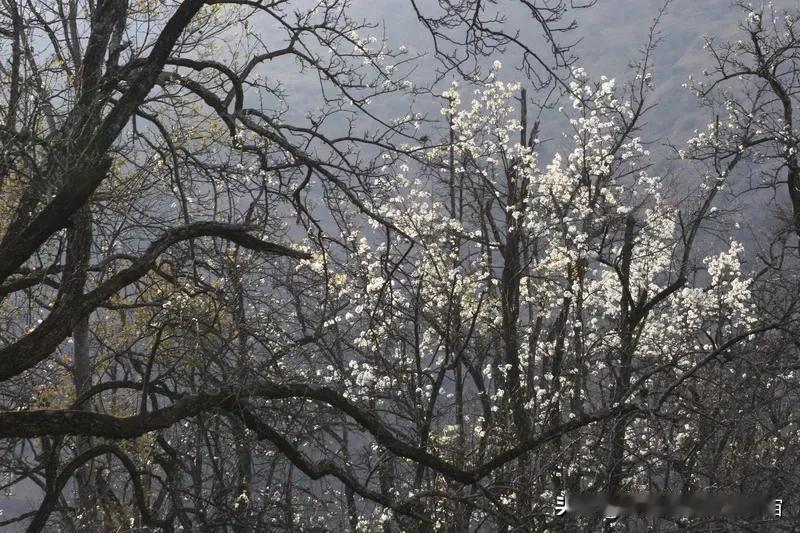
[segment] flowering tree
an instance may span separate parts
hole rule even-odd
[[[491,518],[503,527],[549,524],[554,491],[647,489],[674,466],[668,462],[691,433],[690,423],[665,432],[664,418],[690,420],[679,396],[683,384],[706,364],[759,329],[750,295],[750,281],[741,271],[742,246],[733,240],[715,255],[697,256],[693,245],[716,191],[707,190],[676,208],[664,192],[664,179],[648,174],[649,154],[635,135],[650,81],[645,66],[627,92],[616,89],[613,79],[591,84],[580,69],[574,72],[572,150],[540,169],[536,153],[536,128],[529,129],[513,102],[521,87],[491,79],[467,105],[455,86],[443,93],[450,137],[428,152],[420,171],[398,160],[395,179],[378,182],[376,211],[391,224],[381,227],[352,212],[336,224],[342,241],[301,264],[319,277],[336,315],[320,318],[336,339],[352,338],[320,375],[327,383],[345,384],[345,394],[395,417],[421,446],[453,461],[447,468],[388,460],[392,489],[412,500],[436,493],[452,501],[432,506],[438,529],[454,520],[458,531]],[[605,422],[573,434],[568,431],[600,420]],[[648,457],[643,466],[631,456]],[[682,213],[692,217],[681,227]],[[470,483],[460,487],[447,478]]]
[[[796,371],[798,325],[797,304],[792,294],[797,294],[799,276],[797,247],[798,217],[797,135],[793,111],[796,104],[797,30],[798,10],[781,10],[770,1],[758,6],[740,2],[742,16],[738,36],[728,42],[707,37],[706,45],[713,67],[687,84],[696,93],[709,118],[707,127],[693,136],[677,154],[701,176],[697,186],[713,193],[718,206],[707,205],[710,232],[738,233],[750,243],[749,258],[754,275],[750,290],[756,303],[758,317],[777,326],[772,330],[755,336],[748,349],[733,349],[721,360],[720,368],[707,379],[722,396],[693,390],[691,404],[705,422],[702,430],[683,439],[693,447],[680,468],[688,473],[702,468],[708,476],[694,474],[691,487],[709,486],[734,492],[747,485],[762,494],[783,495],[797,480],[793,459],[785,455],[798,439],[796,418],[792,413],[798,397]],[[731,216],[730,207],[741,201],[720,203],[720,196],[744,200],[748,216]]]
[[[744,264],[745,246],[727,236],[709,250],[705,228],[721,202],[719,186],[735,168],[709,173],[707,152],[722,145],[695,138],[683,152],[701,184],[683,198],[658,174],[640,133],[652,83],[648,53],[625,87],[575,68],[566,83],[570,135],[553,158],[544,162],[537,123],[530,123],[522,84],[501,81],[500,61],[481,74],[477,57],[514,45],[522,51],[526,73],[544,85],[572,61],[553,37],[565,8],[560,3],[520,1],[516,7],[536,18],[553,48],[555,63],[546,62],[479,2],[440,2],[437,14],[410,3],[448,70],[470,77],[471,97],[457,83],[442,92],[406,80],[415,53],[373,36],[372,26],[351,17],[347,2],[128,2],[2,2],[5,8],[0,34],[11,61],[0,82],[4,104],[0,174],[0,310],[0,433],[2,486],[36,493],[36,505],[0,522],[39,530],[264,530],[445,531],[581,528],[591,525],[552,516],[553,496],[562,491],[680,490],[734,478],[709,473],[707,465],[736,453],[716,445],[721,427],[706,420],[741,408],[741,402],[712,400],[696,384],[716,380],[722,390],[739,383],[740,368],[728,379],[729,363],[740,364],[742,350],[774,346],[791,313],[754,293],[760,281]],[[300,120],[294,102],[267,65],[291,59],[320,82],[319,107]],[[443,105],[439,122],[411,111],[384,118],[372,104],[389,96],[439,97]],[[747,447],[776,464],[790,455],[790,447],[768,449],[754,430]],[[253,28],[274,23],[284,34],[274,43]],[[780,394],[774,372],[762,377]],[[456,44],[465,56],[443,53]]]
[[[796,71],[799,58],[797,52],[798,36],[797,31],[798,15],[796,11],[780,11],[770,2],[759,8],[740,3],[745,16],[741,24],[742,39],[720,44],[708,38],[706,46],[715,63],[713,72],[706,71],[704,78],[693,87],[708,107],[720,107],[721,118],[710,126],[707,134],[700,135],[691,143],[694,157],[707,159],[713,157],[732,168],[744,157],[765,163],[762,178],[755,187],[778,187],[781,182],[785,183],[791,205],[790,230],[800,237],[800,170],[797,160],[794,111],[797,104],[797,86]]]

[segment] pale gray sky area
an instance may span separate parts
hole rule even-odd
[[[690,136],[693,129],[704,125],[706,117],[696,113],[696,98],[682,86],[690,75],[701,76],[703,69],[709,65],[709,58],[703,47],[704,35],[724,40],[734,37],[743,12],[729,0],[672,0],[659,26],[661,40],[653,61],[653,74],[657,85],[650,102],[656,105],[647,122],[650,127],[644,134],[652,140],[681,142]],[[584,66],[593,79],[603,75],[616,78],[620,83],[630,77],[630,63],[641,57],[641,50],[647,41],[650,26],[664,4],[663,0],[599,0],[592,8],[571,10],[565,19],[578,21],[578,28],[571,33],[561,35],[563,42],[579,41],[574,49],[578,66]],[[431,38],[417,21],[414,12],[408,0],[353,0],[351,16],[383,24],[385,28],[374,30],[376,36],[385,30],[390,45],[395,48],[406,45],[411,53],[432,51]],[[308,111],[308,101],[319,100],[319,84],[298,72],[294,65],[271,64],[265,76],[280,79],[289,93],[289,107],[294,100],[306,104],[298,107]],[[507,30],[515,27],[524,41],[535,43],[541,31],[529,18],[510,11]],[[522,74],[514,69],[519,63],[519,55],[510,49],[505,55],[488,60],[500,59],[504,66],[500,74],[501,79],[524,81]],[[397,116],[405,113],[408,103],[393,98],[375,102],[375,109],[383,116]],[[427,81],[437,63],[429,56],[419,61],[412,79]],[[437,104],[428,98],[415,103],[416,111],[424,110],[436,116]],[[775,7],[800,7],[799,0],[775,0]],[[542,131],[544,138],[556,138],[561,128],[552,122],[552,131]],[[507,0],[498,2],[495,9],[503,9],[515,3]],[[547,48],[541,47],[542,58],[549,59]],[[434,0],[425,0],[418,5],[426,5]],[[551,121],[545,119],[544,130]],[[557,150],[558,146],[550,146],[548,150]]]

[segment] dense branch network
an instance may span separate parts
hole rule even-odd
[[[561,491],[692,490],[701,482],[728,488],[740,480],[732,472],[713,473],[719,463],[744,466],[741,449],[760,455],[763,465],[787,460],[800,429],[788,405],[797,400],[796,378],[788,377],[797,309],[795,266],[780,232],[769,249],[755,253],[763,269],[750,269],[751,250],[724,230],[725,191],[755,162],[776,162],[773,185],[786,180],[797,235],[799,178],[793,121],[795,18],[765,27],[766,15],[746,7],[747,44],[710,48],[719,68],[714,83],[696,88],[712,110],[721,100],[731,116],[678,150],[691,185],[676,192],[641,138],[652,101],[651,65],[662,8],[627,85],[573,68],[566,2],[412,1],[405,6],[442,63],[433,81],[413,78],[425,51],[418,42],[394,49],[375,23],[359,19],[347,0],[166,1],[0,1],[0,180],[0,486],[8,490],[27,481],[41,492],[36,506],[0,524],[81,531],[130,528],[276,530],[578,530],[591,522],[551,517],[552,496]],[[540,122],[529,123],[529,93],[486,57],[517,51],[523,72],[535,89],[558,87],[570,104],[566,147],[548,161],[540,160]],[[796,473],[773,471],[778,482],[751,472],[761,487],[790,486]],[[738,100],[722,88],[742,76],[756,80]],[[744,408],[738,390],[744,381],[766,409]],[[417,110],[427,100],[443,103],[439,120]],[[542,30],[538,42],[514,27],[522,19]],[[747,357],[748,350],[772,354],[760,361]],[[445,77],[465,79],[442,88]]]

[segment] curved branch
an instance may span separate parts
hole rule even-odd
[[[333,389],[305,384],[282,384],[264,382],[240,389],[225,389],[218,392],[186,397],[167,407],[148,413],[127,417],[118,417],[106,414],[71,410],[43,410],[8,412],[0,413],[0,438],[28,438],[45,435],[87,435],[117,439],[134,438],[149,432],[169,427],[179,421],[216,408],[237,411],[241,410],[240,401],[244,398],[279,399],[303,398],[311,399],[327,404],[349,415],[374,437],[376,441],[398,456],[406,458],[433,469],[449,478],[465,484],[474,484],[509,462],[566,433],[606,418],[631,414],[639,408],[629,405],[621,405],[613,409],[601,410],[552,427],[506,451],[501,453],[482,465],[471,470],[465,470],[406,441],[385,425],[373,411],[358,406]]]
[[[114,454],[129,472],[134,488],[134,495],[145,525],[152,527],[159,527],[166,531],[173,531],[173,528],[169,522],[159,520],[152,515],[146,503],[143,487],[134,463],[127,455],[114,445],[108,444],[102,444],[89,449],[78,455],[65,466],[54,482],[49,488],[39,508],[26,530],[31,533],[43,530],[57,500],[67,483],[81,466],[94,458],[104,454]]]
[[[397,512],[411,517],[426,523],[430,523],[430,518],[415,512],[412,506],[398,502],[366,487],[360,483],[347,471],[330,460],[324,460],[317,462],[311,461],[282,435],[255,415],[249,408],[242,406],[236,413],[243,421],[247,427],[255,432],[259,439],[271,441],[288,460],[312,479],[316,480],[331,475],[337,478],[346,486],[364,498],[374,501]]]
[[[204,0],[184,0],[167,22],[155,43],[145,65],[133,77],[128,89],[98,127],[82,134],[75,142],[76,157],[74,163],[68,167],[59,181],[64,184],[52,201],[19,232],[8,232],[0,243],[0,281],[4,281],[56,232],[66,226],[71,215],[82,206],[105,178],[111,166],[111,158],[106,154],[131,117],[150,91],[177,41],[185,28],[204,4]]]
[[[16,342],[0,350],[0,382],[7,380],[31,368],[49,356],[69,334],[76,324],[118,291],[142,277],[154,266],[157,258],[171,246],[182,241],[205,236],[225,238],[243,247],[262,253],[299,259],[309,259],[310,255],[279,244],[261,240],[247,233],[257,228],[245,225],[214,222],[199,222],[167,230],[164,235],[152,243],[146,251],[127,268],[117,273],[95,289],[72,301],[61,301],[47,318],[30,333]]]

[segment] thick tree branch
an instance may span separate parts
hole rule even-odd
[[[16,342],[0,350],[0,383],[23,372],[48,357],[67,336],[80,319],[87,316],[115,293],[142,277],[154,267],[156,259],[171,246],[182,241],[205,236],[225,238],[242,246],[260,253],[289,257],[299,259],[310,258],[307,254],[279,244],[263,241],[249,234],[254,228],[250,226],[215,222],[199,222],[167,230],[162,237],[152,243],[143,255],[137,259],[127,268],[117,273],[95,289],[78,298],[68,301],[62,301],[40,325],[30,333]]]
[[[305,384],[284,384],[264,382],[241,389],[230,389],[184,398],[167,407],[147,413],[128,417],[118,417],[106,414],[72,410],[43,410],[0,413],[0,438],[29,438],[46,435],[86,435],[116,439],[134,438],[149,432],[169,427],[179,421],[218,408],[239,412],[243,398],[278,399],[305,398],[325,403],[347,414],[371,434],[377,441],[395,454],[433,469],[451,479],[466,484],[473,484],[488,476],[495,470],[563,434],[604,419],[633,413],[638,408],[628,405],[598,411],[555,426],[523,441],[474,469],[465,470],[400,438],[371,410],[358,406],[333,389]]]
[[[66,168],[58,182],[64,184],[51,202],[19,232],[8,232],[0,244],[0,283],[4,280],[25,262],[53,234],[66,226],[72,214],[84,204],[106,176],[111,166],[111,160],[106,154],[135,111],[141,104],[153,86],[180,35],[205,2],[202,0],[185,0],[168,21],[156,42],[145,64],[132,79],[127,90],[97,129],[90,129],[79,138],[73,140],[76,153],[71,154],[72,164]],[[66,124],[63,133],[70,138],[71,125]]]

